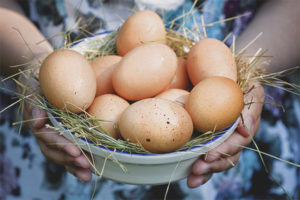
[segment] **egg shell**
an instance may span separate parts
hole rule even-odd
[[[97,82],[96,95],[97,96],[99,96],[103,94],[110,94],[114,93],[114,92],[112,84],[112,76],[114,69],[116,65],[121,59],[122,57],[115,55],[109,55],[107,56],[99,57],[95,59],[90,63],[92,67],[95,72]]]
[[[199,82],[192,90],[187,100],[185,108],[189,113],[197,130],[203,132],[217,130],[215,131],[222,130],[229,126],[235,122],[239,116],[244,106],[243,101],[243,94],[241,89],[237,83],[232,80],[228,78],[222,77],[210,77]]]
[[[161,93],[154,98],[157,98],[166,99],[174,102],[180,104],[178,105],[184,106],[190,93],[187,91],[182,89],[172,88]]]
[[[112,81],[115,92],[122,97],[128,100],[134,101],[152,97],[156,95],[166,89],[170,84],[175,74],[177,66],[177,58],[175,52],[171,48],[166,45],[158,43],[147,43],[135,48],[123,57],[116,67],[113,73]]]
[[[120,30],[117,36],[116,44],[116,48],[119,56],[123,56],[131,50],[136,47],[144,43],[153,42],[159,42],[165,44],[166,42],[166,30],[163,21],[159,15],[154,12],[150,10],[143,10],[135,13],[128,18],[123,25]]]
[[[188,54],[187,63],[187,69],[189,77],[191,81],[194,86],[202,80],[209,77],[216,76],[221,76],[229,78],[237,82],[237,69],[235,59],[230,49],[222,42],[216,39],[210,38],[205,39],[201,40],[194,45],[190,50]]]
[[[126,140],[143,146],[147,150],[153,153],[162,153],[175,151],[181,147],[189,141],[193,132],[193,126],[191,118],[185,109],[181,106],[171,101],[157,98],[149,98],[131,104],[123,113],[119,121],[119,127],[121,136]]]
[[[88,112],[90,115],[99,120],[98,122],[101,126],[101,129],[99,126],[98,130],[102,131],[103,129],[105,134],[106,133],[110,135],[115,139],[119,138],[119,132],[117,128],[117,123],[121,115],[126,108],[130,105],[127,101],[120,97],[116,95],[112,94],[105,94],[95,98],[91,106],[89,107]],[[94,123],[95,126],[98,126],[98,123]]]
[[[67,109],[67,110],[75,113],[79,113],[87,109],[95,98],[96,88],[96,78],[93,70],[90,64],[86,58],[77,52],[69,49],[61,49],[53,52],[45,59],[40,68],[39,76],[40,86],[43,93],[48,101],[58,109]]]
[[[191,85],[190,82],[187,72],[186,61],[184,58],[178,57],[177,60],[177,67],[175,75],[173,79],[169,88],[176,88],[180,89],[187,90],[189,89]]]

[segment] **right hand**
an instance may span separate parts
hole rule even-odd
[[[245,98],[245,102],[248,103],[253,102],[249,108],[246,104],[242,112],[244,119],[244,124],[240,121],[236,129],[232,135],[223,143],[214,149],[210,150],[205,156],[203,156],[194,163],[192,169],[192,173],[188,176],[187,181],[187,185],[191,188],[195,188],[207,182],[211,178],[214,173],[221,172],[229,169],[235,166],[239,159],[241,151],[251,142],[253,138],[256,134],[258,130],[260,122],[262,109],[265,95],[263,87],[257,82],[253,82],[249,84],[249,88],[254,88],[247,94]]]
[[[31,129],[40,147],[41,151],[46,158],[51,161],[58,164],[64,165],[67,170],[72,174],[80,179],[81,181],[88,182],[92,179],[92,174],[90,168],[89,156],[87,153],[83,153],[78,147],[56,131],[52,129],[44,127],[47,121],[47,115],[45,111],[41,109],[35,108],[32,104],[25,101],[25,106],[23,112],[23,119],[26,123],[27,127]],[[28,87],[31,91],[26,91],[25,95],[29,95],[31,93],[40,92],[38,81],[32,78],[27,79],[22,75],[19,76],[19,81]]]

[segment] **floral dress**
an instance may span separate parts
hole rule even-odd
[[[132,12],[132,10],[151,9],[163,16],[166,24],[191,9],[195,10],[195,18],[200,24],[202,15],[206,24],[211,23],[239,15],[243,16],[227,22],[217,23],[213,26],[207,28],[207,36],[222,40],[231,32],[237,36],[241,33],[252,18],[259,6],[259,1],[251,0],[210,0],[204,1],[180,0],[176,1],[168,0],[163,1],[127,0],[51,0],[44,1],[31,0],[20,0],[19,2],[30,18],[46,37],[57,36],[49,40],[56,49],[63,45],[63,35],[57,34],[65,30],[72,30],[70,37],[74,40],[86,37],[88,33],[93,33],[117,29]],[[150,200],[163,199],[167,185],[150,186],[140,186],[117,183],[110,180],[102,179],[95,184],[98,179],[95,175],[90,183],[83,183],[67,172],[63,166],[48,161],[41,153],[34,137],[30,130],[23,128],[19,134],[18,127],[12,125],[16,120],[17,108],[13,107],[1,114],[0,119],[0,200],[6,199],[77,200],[91,199],[118,200]],[[300,199],[300,169],[284,162],[267,156],[263,156],[265,167],[262,163],[259,155],[255,151],[244,149],[237,165],[232,169],[216,174],[205,184],[195,189],[189,189],[186,184],[186,179],[171,183],[167,199],[197,200],[202,199],[208,200],[213,199],[288,199],[288,195],[294,199]],[[274,98],[268,100],[281,105],[285,108],[285,113],[279,106],[264,105],[261,124],[255,140],[261,151],[300,165],[300,103],[296,96],[279,89],[265,87],[266,94]],[[3,89],[1,89],[1,94],[0,110],[4,109],[15,101],[12,94]],[[16,87],[10,81],[0,82],[0,88],[11,88]],[[191,28],[195,26],[191,18],[184,22],[186,27]],[[77,28],[87,24],[85,34]],[[226,44],[231,45],[232,37],[226,40]],[[249,148],[256,148],[251,142]],[[180,19],[176,23],[181,23]]]

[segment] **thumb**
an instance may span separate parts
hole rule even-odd
[[[253,121],[251,117],[247,116],[245,116],[244,120],[239,122],[237,129],[238,132],[244,137],[254,136],[253,135]]]

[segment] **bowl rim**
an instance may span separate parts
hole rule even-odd
[[[157,154],[153,153],[146,154],[142,153],[133,153],[116,150],[99,145],[96,145],[89,141],[84,138],[76,138],[67,128],[63,127],[58,119],[51,113],[47,112],[48,117],[54,126],[60,129],[64,133],[68,133],[63,135],[63,136],[79,144],[84,150],[89,151],[96,155],[101,156],[107,156],[111,157],[115,160],[128,163],[151,164],[157,164],[169,162],[176,162],[185,160],[197,157],[207,152],[222,143],[233,133],[236,128],[239,121],[240,121],[240,117],[232,124],[212,139],[204,143],[203,142],[203,146],[195,146],[188,149],[173,152],[165,153],[161,153]],[[71,45],[71,49],[72,49],[80,53],[83,53],[81,47],[83,42],[92,42],[92,41],[103,37],[114,31],[105,31],[94,34],[75,42]]]
[[[196,157],[204,154],[213,149],[222,143],[233,133],[236,128],[239,121],[240,121],[240,117],[231,125],[223,131],[217,136],[207,142],[203,143],[203,146],[195,146],[188,149],[172,152],[155,154],[157,153],[142,154],[144,153],[133,153],[116,150],[99,145],[96,145],[84,138],[78,138],[73,135],[68,129],[61,125],[60,121],[51,113],[47,111],[47,114],[50,120],[55,127],[60,129],[64,133],[63,136],[79,145],[83,149],[92,153],[95,155],[103,157],[111,157],[113,160],[127,163],[148,164],[158,164],[170,162],[175,162],[182,161]]]

